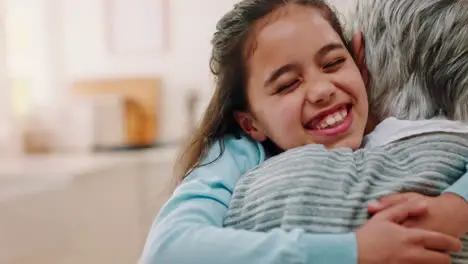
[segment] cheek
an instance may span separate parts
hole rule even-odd
[[[359,71],[356,67],[350,67],[348,70],[343,72],[343,75],[342,75],[337,78],[340,78],[342,82],[342,80],[346,80],[346,83],[341,83],[343,84],[342,87],[344,87],[346,93],[347,93],[355,99],[359,101],[360,104],[365,103],[363,104],[367,104],[367,94],[365,85],[361,75]]]
[[[301,117],[302,104],[303,102],[298,95],[294,94],[288,94],[278,98],[278,100],[273,100],[269,108],[270,109],[269,117],[271,126],[276,127],[278,131],[283,130],[290,131],[290,129],[300,123]]]

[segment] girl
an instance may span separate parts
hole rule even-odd
[[[160,213],[150,233],[142,258],[142,263],[361,263],[447,263],[448,256],[440,252],[457,251],[460,242],[440,233],[405,228],[399,225],[409,215],[423,214],[427,205],[416,202],[404,203],[379,213],[357,232],[348,234],[307,234],[299,230],[288,232],[274,230],[268,233],[247,232],[221,228],[233,188],[240,176],[269,157],[287,149],[312,143],[325,145],[330,148],[349,147],[355,149],[360,146],[367,120],[367,101],[364,82],[358,69],[346,47],[341,28],[335,15],[323,1],[246,0],[240,3],[220,21],[213,43],[212,69],[217,78],[217,88],[198,132],[182,157],[181,164],[184,168],[179,175],[188,175]],[[317,132],[314,127],[321,124],[323,115],[344,112],[352,116],[352,122],[344,129],[325,134]],[[281,97],[290,87],[300,88],[302,96]],[[303,73],[300,81],[292,80],[291,75]],[[255,141],[240,133],[242,127]],[[375,255],[375,249],[381,252]]]

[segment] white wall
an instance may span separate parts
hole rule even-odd
[[[37,85],[45,89],[35,89],[33,96],[43,105],[52,104],[64,95],[72,82],[83,78],[125,76],[158,76],[164,79],[164,87],[161,114],[160,134],[162,142],[180,139],[187,131],[185,100],[185,93],[190,89],[197,89],[204,94],[204,102],[210,95],[213,88],[208,66],[210,50],[210,42],[217,21],[237,0],[168,0],[170,7],[170,50],[164,53],[139,56],[121,56],[110,54],[108,49],[106,25],[106,0],[22,0],[33,3],[37,21],[36,48],[40,51],[37,59],[42,61],[41,68],[37,70],[36,81]],[[353,0],[330,0],[342,11],[350,7]],[[132,5],[135,1],[127,0],[128,5]],[[8,98],[4,94],[0,94],[2,98]]]
[[[7,87],[6,72],[6,66],[5,45],[5,41],[0,41],[0,128],[4,124],[10,113],[10,109],[9,105],[10,103],[8,99],[10,95]],[[5,39],[5,33],[4,29],[5,29],[2,17],[3,17],[3,0],[0,0],[0,40],[4,39]]]
[[[209,95],[212,85],[208,65],[210,49],[210,40],[215,28],[216,21],[232,6],[235,0],[170,0],[170,50],[165,53],[154,55],[138,57],[129,57],[110,55],[107,49],[106,35],[105,0],[61,0],[59,9],[61,29],[64,48],[63,55],[64,74],[69,83],[79,78],[128,75],[142,75],[161,76],[164,80],[164,97],[162,101],[162,121],[160,134],[163,141],[170,141],[180,139],[187,130],[187,125],[184,101],[185,92],[189,89],[198,89]],[[129,0],[128,5],[133,3]]]
[[[5,37],[5,27],[3,18],[4,16],[4,1],[0,0],[0,158],[10,157],[19,155],[21,148],[18,134],[14,129],[13,123],[11,103],[10,99],[11,95],[8,83],[6,61],[6,46],[4,41]]]
[[[4,0],[5,7],[4,12],[8,19],[5,23],[7,32],[19,32],[20,37],[16,37],[15,42],[6,42],[12,45],[6,47],[11,50],[14,56],[7,57],[8,71],[9,77],[14,78],[21,77],[19,78],[27,77],[31,87],[30,91],[33,104],[38,105],[49,105],[61,91],[55,86],[55,80],[59,75],[56,68],[53,64],[57,61],[55,56],[60,56],[58,35],[55,29],[56,24],[54,20],[53,0]],[[18,39],[25,39],[22,41]]]

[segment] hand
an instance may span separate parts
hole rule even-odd
[[[423,200],[413,200],[407,202],[398,204],[387,209],[379,213],[373,217],[356,232],[358,247],[358,264],[450,264],[451,260],[448,252],[456,252],[460,251],[462,246],[460,240],[448,235],[431,231],[413,228],[408,228],[398,225],[410,217],[415,217],[427,214],[427,203]]]
[[[468,233],[468,203],[462,198],[454,194],[447,193],[437,197],[429,197],[414,193],[405,193],[401,194],[390,195],[368,205],[368,211],[371,213],[377,213],[384,211],[393,206],[413,200],[423,200],[427,202],[428,206],[428,210],[427,214],[411,217],[402,222],[402,226],[423,229],[439,232],[457,237],[461,237]]]

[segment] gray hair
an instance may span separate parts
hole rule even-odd
[[[468,121],[468,0],[357,0],[356,13],[351,15],[354,29],[363,32],[366,48],[366,62],[371,77],[368,87],[370,110],[381,120],[390,116],[410,120],[431,118],[441,113],[453,120]]]

